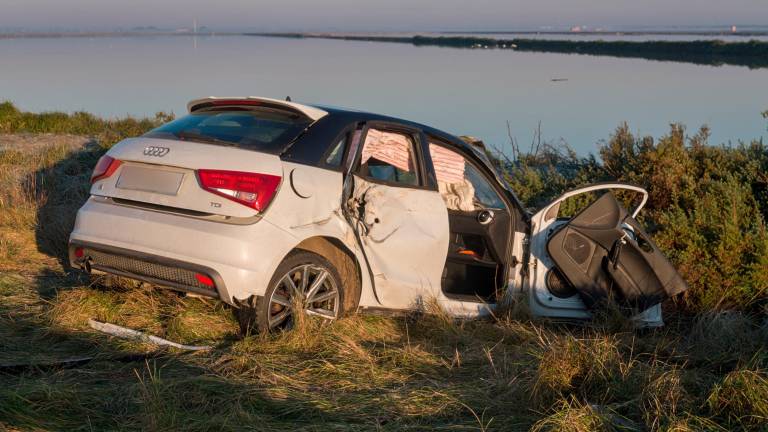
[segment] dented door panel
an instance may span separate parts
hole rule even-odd
[[[411,309],[439,292],[442,274],[448,247],[448,219],[447,212],[438,192],[422,189],[390,186],[372,182],[355,175],[353,195],[349,206],[356,224],[356,228],[373,274],[375,292],[382,305],[387,308]]]

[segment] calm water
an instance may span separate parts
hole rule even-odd
[[[615,127],[626,120],[633,131],[658,136],[668,131],[669,122],[683,122],[693,132],[704,123],[712,127],[712,144],[766,137],[766,122],[759,114],[768,108],[768,69],[700,66],[690,64],[576,55],[526,53],[500,50],[464,50],[394,44],[308,39],[303,40],[250,37],[148,37],[144,38],[106,38],[18,39],[0,40],[0,99],[9,99],[25,110],[84,110],[106,116],[149,115],[161,110],[183,113],[187,100],[206,95],[259,95],[349,107],[408,118],[458,134],[471,134],[497,146],[507,146],[507,120],[521,147],[528,147],[539,120],[546,141],[565,141],[583,155],[595,151],[599,140],[608,138]]]

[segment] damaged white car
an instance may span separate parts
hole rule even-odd
[[[496,173],[482,148],[430,127],[375,114],[255,97],[207,98],[189,102],[189,114],[140,136],[117,143],[98,163],[92,177],[91,197],[79,211],[69,248],[71,266],[91,272],[123,276],[156,285],[221,299],[254,320],[261,331],[291,327],[295,314],[308,314],[330,320],[358,311],[405,311],[418,309],[430,298],[456,317],[480,317],[493,309],[502,295],[525,294],[535,316],[588,320],[595,305],[609,299],[631,311],[642,325],[662,325],[659,302],[686,289],[686,284],[635,220],[648,195],[642,188],[621,184],[595,185],[566,194],[534,215],[527,213],[503,178]],[[559,218],[560,204],[571,196],[607,191],[573,218]],[[639,204],[629,213],[611,190],[636,191]]]

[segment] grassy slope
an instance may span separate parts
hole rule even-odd
[[[483,322],[454,322],[440,313],[405,319],[355,316],[320,330],[310,321],[293,334],[240,338],[229,310],[217,303],[144,288],[101,288],[62,267],[63,247],[76,209],[86,197],[89,171],[103,147],[50,136],[23,151],[0,150],[0,299],[0,364],[53,361],[84,355],[96,355],[95,361],[70,368],[40,368],[0,371],[0,428],[27,430],[183,429],[326,430],[476,429],[499,430],[759,430],[768,420],[768,329],[758,301],[732,304],[746,312],[683,314],[670,310],[667,328],[640,334],[628,330],[625,321],[605,314],[592,329],[559,326],[527,320],[524,305],[516,305]],[[153,126],[158,120],[107,122],[84,115],[48,115],[45,121],[35,115],[19,113],[6,105],[0,107],[0,132],[55,132],[87,134],[107,146],[120,138]],[[191,354],[107,338],[86,328],[90,317],[138,328],[179,342],[216,345],[212,351]],[[512,179],[531,203],[550,193],[541,184],[541,163],[522,157]],[[546,177],[548,187],[562,187],[594,174],[581,161],[576,176]],[[672,236],[661,226],[656,237]],[[692,309],[685,302],[666,306]],[[10,138],[0,136],[0,149]],[[143,353],[147,358],[125,357]]]

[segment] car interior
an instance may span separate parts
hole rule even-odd
[[[430,142],[429,149],[437,177],[439,190],[448,211],[450,234],[449,249],[442,279],[442,290],[447,297],[462,301],[487,302],[495,302],[497,290],[505,285],[505,263],[511,224],[510,213],[506,205],[484,174],[474,165],[460,154],[434,142]]]
[[[437,180],[439,192],[447,208],[450,233],[448,252],[441,283],[443,294],[455,300],[477,302],[495,302],[497,290],[505,285],[505,263],[511,226],[511,214],[505,203],[481,170],[459,153],[434,140],[429,142],[429,149]],[[363,147],[359,173],[368,178],[384,182],[412,186],[418,185],[418,176],[414,165],[415,159],[413,139],[405,134],[374,129],[369,129]]]

